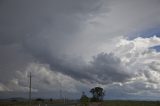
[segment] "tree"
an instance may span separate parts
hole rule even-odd
[[[93,97],[91,99],[92,102],[98,102],[103,101],[103,98],[105,94],[103,88],[99,87],[94,87],[96,88],[92,88],[90,91],[90,94],[91,92]]]
[[[88,106],[89,100],[89,99],[85,94],[85,92],[82,92],[82,97],[81,95],[80,101],[82,105],[83,106]]]

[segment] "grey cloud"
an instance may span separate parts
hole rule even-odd
[[[0,30],[2,38],[1,41],[6,44],[8,39],[8,43],[16,42],[20,42],[26,39],[27,38],[25,38],[27,34],[31,34],[33,36],[38,35],[43,31],[41,30],[46,30],[48,31],[53,30],[52,32],[54,33],[50,33],[50,37],[53,36],[57,36],[59,39],[59,36],[67,36],[71,35],[71,33],[76,31],[80,23],[90,16],[87,14],[93,14],[97,12],[101,2],[93,1],[89,0],[85,1],[71,0],[67,1],[55,0],[54,1],[50,0],[42,1],[44,0],[34,1],[17,0],[13,1],[5,1],[0,8],[0,12],[1,16],[0,20],[1,30]],[[55,38],[51,40],[54,40],[55,42]]]
[[[112,54],[109,54],[101,53],[99,54],[93,58],[93,60],[89,63],[87,63],[83,61],[78,61],[81,59],[73,60],[75,59],[70,59],[70,60],[65,58],[59,59],[53,58],[50,60],[46,62],[49,63],[52,69],[52,70],[56,70],[63,73],[64,74],[70,76],[75,79],[80,81],[87,80],[88,82],[95,83],[99,83],[106,84],[116,82],[122,82],[126,81],[132,77],[127,71],[127,70],[123,64],[121,63],[120,59],[116,57]]]
[[[8,83],[6,82],[14,78],[16,74],[15,70],[16,71],[21,70],[19,71],[24,71],[26,66],[28,65],[28,63],[32,62],[34,59],[34,57],[33,57],[24,50],[22,46],[17,44],[12,44],[14,45],[6,45],[0,46],[0,70],[2,74],[1,74],[0,81],[3,83]]]
[[[23,73],[30,63],[35,63],[48,64],[50,68],[53,72],[61,73],[66,76],[69,76],[75,80],[82,82],[107,85],[115,82],[124,83],[132,78],[134,73],[130,74],[127,68],[131,67],[133,70],[136,66],[140,69],[145,65],[141,64],[137,61],[135,61],[137,64],[132,66],[132,61],[126,66],[121,62],[122,57],[117,57],[112,54],[105,53],[101,53],[101,46],[106,50],[112,50],[112,47],[108,49],[110,42],[109,42],[112,37],[119,36],[138,30],[144,29],[151,25],[152,26],[159,24],[159,6],[157,1],[143,1],[139,3],[137,2],[120,2],[114,1],[110,4],[110,0],[106,2],[105,0],[42,0],[16,0],[12,1],[6,0],[0,0],[0,5],[0,70],[3,74],[0,75],[0,81],[1,85],[7,86],[7,84],[14,79],[19,81],[19,86],[26,87],[28,82],[18,80],[22,79],[15,73],[19,71]],[[45,85],[36,85],[40,88],[44,90],[46,86],[54,84],[52,82],[53,78],[45,78],[37,79],[37,82],[40,81]],[[152,90],[144,87],[147,85],[140,83],[134,83],[136,84],[123,86],[128,90],[132,89],[135,93],[134,89],[139,89]],[[96,56],[90,59],[93,60],[86,61],[82,54],[83,53],[88,54],[90,50]],[[123,47],[126,49],[119,48],[116,52],[122,53],[133,47],[133,44]],[[152,75],[144,71],[140,71],[140,75],[145,74],[145,77],[149,78],[153,78],[154,74]],[[151,64],[150,69],[157,71],[159,69],[158,64]],[[126,57],[134,61],[134,55],[129,53]],[[86,89],[86,86],[84,87],[77,86],[78,89]],[[78,55],[83,57],[75,57]],[[135,69],[136,71],[140,70]]]
[[[158,71],[159,73],[160,66],[159,68],[160,63],[156,61],[154,61],[149,64],[149,68],[155,71]]]
[[[128,72],[127,68],[123,65],[120,59],[116,57],[112,54],[101,53],[99,54],[95,57],[94,58],[92,62],[91,63],[93,66],[93,70],[95,70],[95,74],[101,79],[102,83],[103,81],[107,83],[116,82],[121,82],[125,81],[129,78],[131,78],[131,76]]]
[[[38,62],[43,65],[36,66],[36,62],[33,66],[35,67],[23,71],[19,70],[18,73],[20,73],[16,76],[16,80],[18,81],[19,86],[26,87],[27,85],[26,79],[27,79],[26,72],[27,74],[30,70],[32,72],[34,81],[33,84],[33,88],[38,90],[39,91],[45,91],[43,90],[51,91],[57,89],[58,86],[59,89],[59,83],[61,82],[64,87],[65,90],[67,91],[66,87],[71,86],[77,90],[85,89],[85,84],[90,84],[88,85],[97,84],[101,84],[103,85],[112,84],[116,82],[122,83],[128,81],[128,80],[133,77],[127,72],[128,70],[124,67],[119,58],[115,57],[113,54],[109,54],[101,53],[96,56],[93,59],[90,63],[87,63],[80,59],[79,58],[73,59],[66,57],[60,57],[62,58],[55,57],[49,60],[46,58]],[[64,84],[63,80],[67,80],[71,81],[69,85],[68,81],[66,86],[65,87],[65,83]],[[62,73],[62,76],[59,76],[58,73]],[[60,80],[59,77],[65,77]],[[57,86],[53,89],[52,87],[56,85]],[[10,90],[11,89],[13,87],[9,86]],[[47,64],[47,67],[44,65],[43,64]],[[9,81],[12,80],[11,78]],[[67,78],[65,78],[66,75]]]
[[[28,64],[36,61],[48,64],[53,68],[51,69],[62,72],[64,74],[72,76],[75,78],[79,79],[83,77],[92,79],[87,75],[83,73],[81,67],[87,67],[83,63],[79,65],[79,63],[73,64],[75,60],[71,60],[67,57],[65,58],[62,56],[68,53],[64,52],[68,49],[70,42],[74,41],[74,39],[77,35],[76,33],[80,31],[82,26],[85,21],[93,16],[101,12],[101,6],[103,3],[102,1],[90,0],[70,0],[66,1],[56,0],[47,0],[45,1],[41,0],[33,1],[31,0],[27,1],[23,0],[7,1],[8,0],[1,2],[0,11],[1,16],[0,19],[0,64],[0,69],[3,75],[0,79],[1,83],[7,83],[15,77],[17,77],[15,74],[16,71],[24,71]],[[65,60],[65,59],[69,59],[70,60]]]
[[[106,95],[109,95],[105,98],[110,99],[122,99],[127,100],[125,99],[130,100],[150,100],[150,99],[154,100],[158,100],[159,96],[159,94],[158,90],[153,89],[148,87],[149,88],[145,87],[146,85],[146,83],[142,81],[138,81],[136,82],[135,82],[128,84],[125,85],[125,84],[121,86],[119,85],[113,85],[108,88],[107,89]],[[150,85],[149,83],[148,85]]]

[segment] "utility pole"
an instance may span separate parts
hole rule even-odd
[[[29,80],[29,106],[31,106],[31,76],[32,78],[31,73],[30,71]]]

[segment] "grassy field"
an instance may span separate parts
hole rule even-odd
[[[111,100],[109,101],[104,101],[102,104],[102,106],[160,106],[160,101],[115,101]],[[32,106],[38,106],[40,105],[38,104],[42,104],[40,106],[47,106],[45,105],[46,103],[47,105],[48,106],[80,106],[80,104],[78,103],[69,103],[67,104],[55,102],[48,102],[44,101],[46,102],[41,102],[33,101],[32,104]],[[22,102],[14,101],[1,101],[0,104],[0,106],[29,106],[28,103],[29,102],[24,102],[20,101]],[[91,104],[93,103],[91,103],[90,106],[92,106]],[[96,106],[95,103],[94,106]]]
[[[73,106],[77,104],[77,103],[70,102],[69,104],[69,102],[64,104],[64,102],[61,102],[57,101],[59,102],[55,101],[51,102],[52,101],[32,101],[31,106]],[[25,101],[0,101],[0,106],[29,106],[29,102]]]
[[[115,101],[109,100],[111,101],[107,101],[103,102],[103,106],[160,106],[160,101]]]

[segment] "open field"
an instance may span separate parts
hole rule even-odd
[[[160,106],[160,101],[114,101],[110,100],[112,101],[107,101],[103,102],[103,106]]]
[[[32,102],[32,105],[31,106],[75,106],[75,103],[66,103],[68,104],[61,103],[47,102]],[[6,101],[8,102],[0,102],[0,106],[30,106],[29,103],[27,102],[12,102]]]
[[[111,100],[109,101],[105,101],[99,105],[95,103],[90,103],[90,105],[88,106],[160,106],[160,101],[115,101]],[[34,101],[33,103],[32,101],[32,106],[81,106],[80,103],[65,103],[67,104],[62,103],[52,102],[40,102]],[[1,101],[0,104],[0,106],[29,106],[28,102],[23,102],[21,101],[22,102],[15,101],[17,102],[13,101],[15,102],[11,101]]]

